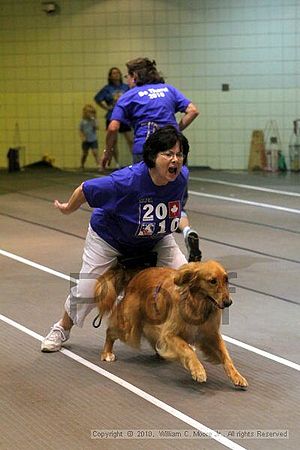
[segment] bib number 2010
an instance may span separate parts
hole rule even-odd
[[[158,225],[158,229],[157,234],[166,233],[166,219],[168,216],[168,210],[167,206],[163,203],[159,203],[155,208],[152,204],[145,204],[142,209],[143,211],[142,222],[153,222],[159,219]],[[174,217],[170,223],[170,231],[173,232],[177,229],[179,222],[179,217]]]

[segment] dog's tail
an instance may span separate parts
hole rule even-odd
[[[116,302],[117,298],[125,289],[130,279],[134,276],[135,272],[128,270],[126,270],[119,265],[109,270],[98,278],[95,290],[95,301],[98,305],[100,318],[101,316],[109,314],[112,310]]]

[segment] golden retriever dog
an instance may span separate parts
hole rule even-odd
[[[201,350],[208,361],[222,364],[227,375],[234,385],[240,388],[247,388],[248,384],[246,380],[235,367],[220,333],[221,311],[232,304],[229,293],[228,284],[228,276],[225,270],[218,262],[212,260],[205,262],[194,262],[186,264],[177,270],[170,268],[155,267],[142,270],[134,275],[134,271],[129,272],[119,268],[111,269],[98,279],[95,295],[101,317],[106,314],[110,314],[104,347],[101,356],[101,361],[112,361],[116,359],[113,349],[114,342],[118,339],[131,346],[138,348],[142,337],[146,338],[156,352],[163,358],[167,360],[177,360],[190,372],[193,379],[201,383],[207,380],[206,372],[196,354],[195,347]],[[124,295],[120,302],[115,301],[125,285]]]

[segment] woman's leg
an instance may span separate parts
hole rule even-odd
[[[110,268],[116,265],[119,252],[104,241],[94,232],[90,226],[89,227],[82,258],[83,260],[77,284],[73,286],[65,304],[65,309],[75,325],[82,327],[85,319],[89,312],[98,305],[95,303],[94,294],[95,287],[98,277],[104,273]]]
[[[88,149],[86,149],[82,144],[82,150],[81,163],[81,167],[83,170],[88,154]]]
[[[82,258],[83,260],[82,266],[77,283],[72,287],[65,303],[65,310],[62,317],[58,322],[54,324],[49,333],[44,339],[41,347],[42,351],[49,352],[60,350],[62,343],[69,339],[70,330],[74,324],[82,328],[85,318],[97,305],[94,298],[94,293],[96,282],[98,277],[116,264],[119,252],[104,241],[89,227]]]
[[[131,155],[132,153],[133,139],[133,135],[131,131],[125,131],[123,134],[127,143],[130,153]]]
[[[156,245],[153,250],[157,252],[158,254],[157,262],[157,266],[164,266],[171,267],[176,269],[187,262],[187,261],[184,255],[181,251],[172,234],[166,236],[161,240]]]
[[[98,168],[100,166],[100,162],[102,161],[100,161],[98,149],[94,149],[93,147],[92,151],[95,161],[97,165]]]

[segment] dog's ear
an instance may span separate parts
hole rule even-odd
[[[180,267],[177,272],[174,279],[174,283],[179,286],[181,286],[185,284],[189,284],[191,286],[195,283],[198,278],[199,264],[200,263],[189,263]],[[197,265],[197,267],[194,266]]]

